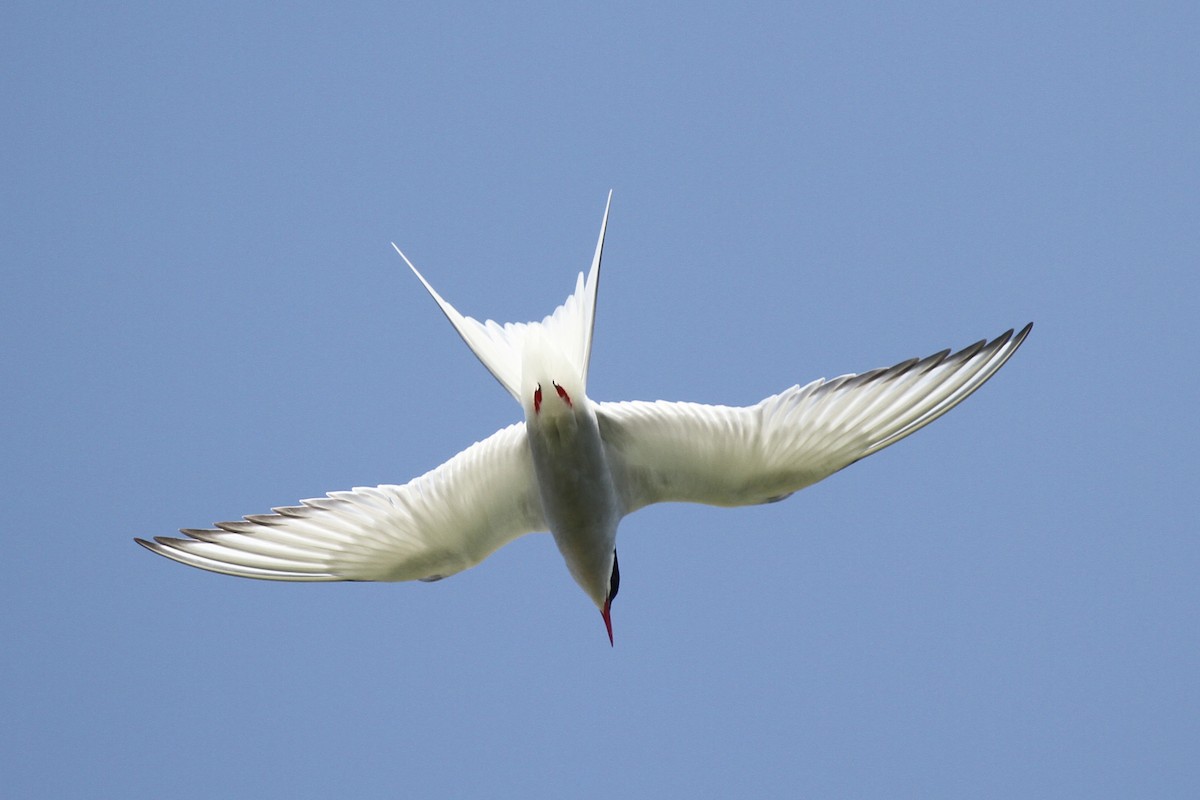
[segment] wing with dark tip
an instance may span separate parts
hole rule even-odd
[[[521,535],[546,529],[523,423],[517,423],[475,444],[440,466],[406,484],[359,488],[301,501],[301,505],[274,509],[272,514],[246,516],[242,521],[217,523],[215,530],[182,530],[187,538],[158,537],[136,542],[159,554],[197,568],[243,577],[290,581],[374,580],[379,581],[436,580],[475,565],[504,544]]]
[[[946,350],[926,358],[908,360],[892,367],[795,386],[752,407],[732,407],[661,401],[602,403],[597,408],[600,430],[626,513],[656,502],[681,501],[731,507],[779,500],[919,430],[958,404],[980,387],[1008,360],[1028,335],[1032,322],[1014,336],[1011,330],[992,341],[981,341],[955,353]]]

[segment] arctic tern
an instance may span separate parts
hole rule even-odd
[[[183,529],[184,538],[135,539],[152,551],[193,567],[236,576],[285,581],[435,581],[476,565],[501,546],[526,533],[550,530],[571,575],[600,611],[612,644],[611,606],[620,585],[615,539],[621,518],[651,503],[675,501],[730,507],[778,501],[919,430],[971,395],[1013,355],[1033,325],[953,352],[949,350],[872,371],[796,385],[747,408],[679,402],[593,402],[586,394],[600,267],[611,198],[610,192],[590,270],[579,274],[573,295],[541,322],[500,324],[466,317],[445,301],[401,251],[393,245],[475,355],[521,406],[525,417],[406,484],[354,488],[203,530]]]

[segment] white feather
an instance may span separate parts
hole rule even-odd
[[[551,314],[538,323],[499,323],[489,320],[482,323],[459,312],[438,293],[396,245],[391,244],[425,287],[467,345],[493,375],[519,402],[523,402],[522,389],[523,360],[531,343],[538,348],[542,340],[554,342],[559,352],[569,360],[571,367],[581,386],[586,386],[592,339],[601,259],[611,199],[610,191],[592,263],[586,278],[580,272],[573,294]]]
[[[651,503],[670,501],[694,502],[720,506],[737,506],[779,500],[901,439],[936,419],[975,391],[1015,352],[1030,330],[1029,325],[1014,337],[1012,330],[986,345],[983,341],[952,355],[947,350],[922,360],[914,359],[886,369],[793,387],[748,408],[661,401],[600,403],[595,410],[626,515]]]
[[[152,551],[192,566],[243,577],[298,581],[438,579],[475,565],[499,547],[521,535],[546,529],[523,423],[517,423],[468,448],[434,470],[405,484],[362,488],[302,501],[301,505],[276,509],[274,514],[250,516],[239,522],[218,523],[216,530],[183,530],[189,538],[156,537],[154,541],[137,540]]]

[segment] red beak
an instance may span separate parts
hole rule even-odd
[[[613,636],[610,612],[611,604],[611,599],[606,599],[604,607],[601,613],[604,621],[610,642],[610,646],[613,646]]]

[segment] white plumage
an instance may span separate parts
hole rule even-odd
[[[601,611],[612,640],[610,609],[619,584],[615,545],[619,519],[651,503],[676,501],[735,506],[777,501],[919,430],[968,397],[1004,365],[1028,335],[1033,323],[953,353],[948,350],[883,369],[795,386],[747,408],[664,401],[593,403],[585,394],[601,259],[608,217],[606,206],[593,261],[566,302],[541,322],[500,325],[463,316],[444,300],[400,252],[466,343],[523,408],[526,419],[501,430],[407,484],[357,488],[203,530],[183,529],[186,538],[136,539],[156,553],[202,569],[244,577],[293,581],[378,580],[436,580],[475,565],[504,544],[525,533],[550,530],[572,575]]]

